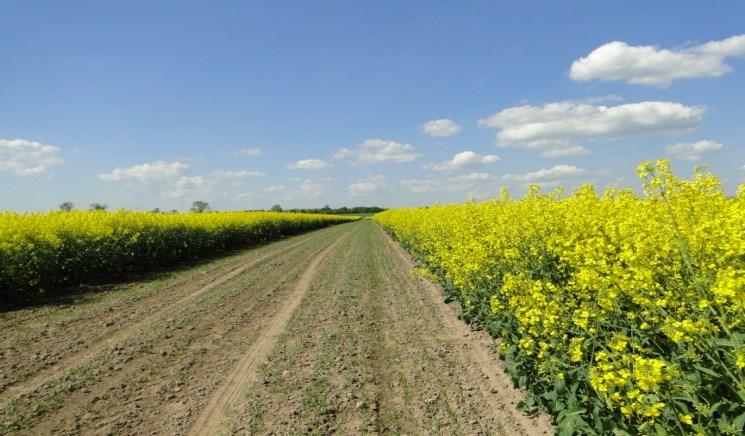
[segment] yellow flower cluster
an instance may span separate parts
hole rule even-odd
[[[745,186],[733,197],[726,194],[717,178],[700,167],[689,181],[674,176],[667,160],[641,164],[638,169],[645,193],[640,197],[634,191],[611,189],[599,195],[590,184],[567,196],[559,190],[544,195],[534,186],[522,200],[512,200],[505,191],[496,199],[478,203],[390,210],[374,218],[450,288],[470,304],[464,310],[467,318],[480,322],[502,338],[506,358],[517,363],[519,375],[533,392],[550,396],[556,379],[588,391],[587,399],[575,399],[590,411],[595,405],[605,412],[584,430],[614,425],[635,433],[658,425],[673,433],[718,432],[745,424],[745,395]],[[724,400],[728,404],[707,415],[698,412]],[[552,399],[545,407],[564,407]]]
[[[208,254],[241,247],[333,224],[358,219],[343,216],[266,212],[162,213],[122,211],[113,212],[95,211],[61,212],[20,214],[9,212],[0,213],[0,293],[8,298],[36,294],[42,290],[94,280],[104,280],[123,273],[150,269],[180,260],[204,256]]]

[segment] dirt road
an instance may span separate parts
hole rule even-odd
[[[436,286],[414,275],[408,257],[371,221],[359,221],[301,235],[189,268],[79,296],[72,301],[0,313],[0,434],[193,435],[228,434],[286,435],[309,434],[464,434],[553,434],[547,417],[529,418],[514,410],[520,397],[502,371],[490,339],[461,323]]]

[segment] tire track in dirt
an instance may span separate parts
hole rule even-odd
[[[37,390],[46,383],[61,376],[70,369],[84,363],[117,343],[123,341],[141,331],[152,322],[184,307],[205,293],[235,278],[247,270],[290,250],[297,248],[325,234],[324,232],[301,240],[273,251],[231,268],[223,274],[171,304],[158,309],[135,322],[115,331],[110,335],[100,340],[95,345],[63,358],[54,365],[43,369],[17,386],[10,386],[4,392],[0,393],[0,410],[4,409],[16,398]]]
[[[477,345],[476,334],[453,328],[447,323],[429,291],[410,274],[411,266],[402,263],[375,224],[363,222],[355,225],[346,243],[329,256],[303,301],[288,323],[277,343],[267,357],[267,363],[256,369],[256,379],[247,384],[226,418],[225,434],[258,435],[350,435],[354,434],[409,435],[419,434],[475,436],[525,434],[544,434],[540,427],[531,424],[525,431],[511,431],[515,428],[489,398],[504,394],[490,391],[491,383],[478,364],[472,360],[466,347]]]
[[[152,275],[115,285],[103,285],[71,298],[61,297],[44,305],[21,308],[7,312],[0,312],[0,403],[9,387],[20,386],[39,372],[58,366],[64,359],[108,338],[122,328],[147,317],[206,285],[243,264],[253,261],[266,253],[284,251],[302,239],[315,240],[319,237],[336,233],[335,226],[290,237],[274,242],[239,251],[226,256],[200,262],[190,267],[184,266]]]
[[[432,306],[436,309],[448,334],[447,340],[459,343],[461,352],[456,355],[465,364],[475,365],[484,376],[483,381],[477,385],[482,395],[490,405],[489,413],[493,413],[507,435],[545,435],[554,434],[555,430],[551,422],[551,417],[545,414],[540,414],[534,417],[528,416],[516,409],[516,404],[524,397],[524,393],[515,387],[495,353],[487,351],[494,348],[493,341],[486,332],[473,332],[463,321],[459,320],[453,309],[444,301],[442,288],[422,277],[415,279],[409,274],[408,279],[412,288],[420,286],[424,288]],[[385,239],[392,256],[396,259],[401,268],[411,271],[417,266],[401,246],[396,243],[379,228],[380,237]],[[476,342],[471,337],[477,337]]]
[[[315,257],[350,229],[346,226],[339,226],[295,250],[282,250],[281,254],[205,294],[177,312],[156,320],[144,330],[106,350],[38,390],[14,400],[9,408],[0,410],[0,434],[36,435],[47,434],[88,434],[100,436],[114,434],[153,434],[184,435],[210,398],[276,312],[281,309],[305,270]]]
[[[258,337],[223,383],[212,395],[208,403],[197,418],[189,433],[194,436],[209,435],[214,434],[216,429],[221,425],[227,410],[237,399],[242,389],[255,373],[257,366],[273,347],[293,314],[300,304],[317,272],[319,265],[338,244],[347,236],[343,234],[339,239],[316,256],[296,284],[293,292],[280,311],[275,314],[268,322],[264,330]]]

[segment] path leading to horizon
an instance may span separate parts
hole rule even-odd
[[[514,409],[521,397],[504,373],[492,342],[483,332],[473,332],[457,318],[457,309],[444,303],[441,289],[414,274],[412,261],[374,222],[364,220],[304,234],[145,280],[108,287],[61,302],[0,313],[0,434],[125,434],[200,435],[223,434],[291,435],[306,434],[381,434],[514,435],[553,434],[548,417],[529,418]]]

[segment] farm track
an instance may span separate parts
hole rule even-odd
[[[514,410],[520,396],[502,372],[491,339],[470,330],[443,301],[440,289],[413,274],[411,261],[373,222],[366,221],[341,225],[271,244],[149,281],[123,285],[75,305],[32,308],[0,315],[0,372],[0,383],[16,380],[1,393],[0,434],[165,434],[418,434],[549,434],[554,432],[547,417],[529,418]],[[35,359],[50,348],[55,359]]]
[[[14,361],[28,363],[21,366],[16,365],[17,371],[7,371],[6,378],[13,379],[13,384],[3,383],[0,387],[0,409],[6,407],[9,399],[31,392],[70,368],[84,362],[107,348],[147,327],[150,322],[171,312],[176,311],[206,292],[230,280],[259,263],[268,261],[283,250],[290,250],[319,236],[315,235],[308,237],[292,238],[292,242],[284,244],[279,243],[253,251],[215,266],[209,265],[199,276],[176,276],[176,280],[159,281],[153,286],[145,286],[146,291],[137,296],[121,301],[115,301],[107,307],[101,302],[95,302],[90,310],[68,322],[59,321],[56,329],[49,331],[50,319],[34,316],[14,321],[20,323],[41,319],[45,323],[30,335],[11,336],[13,329],[3,329],[1,341],[10,339],[11,344],[4,344],[7,348],[17,352],[8,354],[6,362]],[[75,345],[85,345],[83,349],[70,344],[71,337],[75,337]],[[9,316],[6,322],[14,322]],[[90,327],[99,327],[92,331]]]

